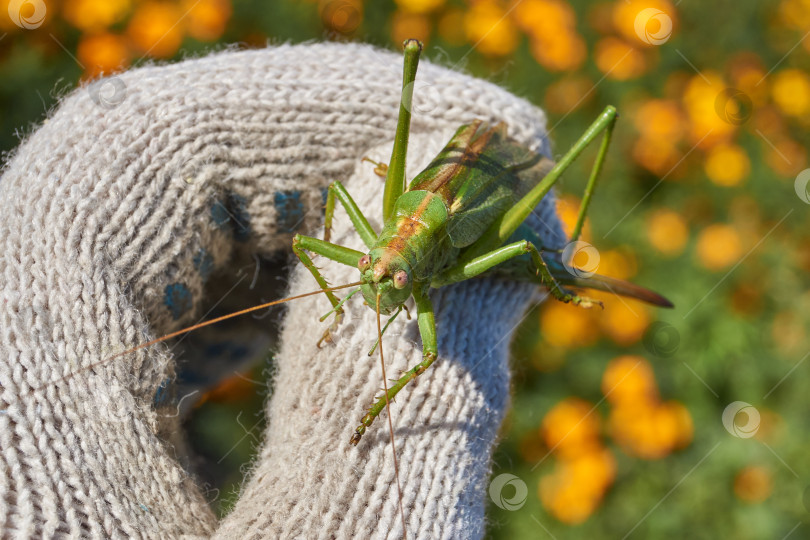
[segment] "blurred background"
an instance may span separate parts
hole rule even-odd
[[[604,296],[605,310],[582,310],[551,301],[529,312],[514,341],[514,400],[498,447],[488,496],[491,538],[810,538],[810,341],[807,336],[810,308],[807,273],[810,269],[808,134],[810,117],[810,0],[688,2],[657,0],[576,1],[550,0],[162,0],[0,0],[0,149],[5,156],[45,118],[60,96],[88,80],[147,62],[177,60],[234,44],[244,48],[310,40],[364,41],[395,50],[409,36],[426,42],[425,58],[491,80],[545,109],[556,154],[564,152],[607,104],[616,104],[621,114],[603,176],[590,211],[584,239],[596,247],[575,255],[579,267],[637,282],[667,295],[677,308],[657,311],[635,302]],[[214,508],[224,513],[232,504],[246,466],[260,441],[262,388],[273,359],[267,357],[255,369],[226,381],[196,405],[188,424],[195,448],[208,460],[200,470]],[[594,151],[574,165],[558,189],[560,214],[571,227]]]

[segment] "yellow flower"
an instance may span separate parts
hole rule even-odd
[[[637,163],[658,176],[669,176],[681,158],[681,152],[677,147],[674,140],[663,138],[652,138],[643,136],[635,141],[632,151],[633,158]]]
[[[569,113],[577,108],[590,102],[595,94],[592,91],[594,85],[592,80],[585,75],[576,74],[562,77],[550,84],[547,89],[544,102],[547,110],[554,113],[563,114]]]
[[[624,355],[611,360],[604,372],[601,385],[602,391],[609,403],[616,405],[624,403],[634,404],[642,402],[655,402],[658,398],[657,386],[652,368],[648,361],[641,356],[629,355]]]
[[[620,279],[628,279],[634,276],[637,271],[637,263],[634,254],[626,248],[609,250],[600,252],[599,269],[599,273]]]
[[[674,257],[678,255],[683,251],[689,236],[689,231],[685,219],[679,214],[675,212],[664,208],[660,208],[648,216],[646,223],[647,224],[646,231],[647,237],[651,245],[661,253],[666,256]]]
[[[599,321],[601,330],[619,345],[625,346],[635,343],[641,339],[650,323],[649,309],[639,301],[624,298],[619,299],[611,295],[604,298],[605,309]]]
[[[518,26],[531,36],[542,36],[550,38],[562,31],[571,31],[575,29],[576,17],[572,7],[567,3],[561,0],[522,0],[517,4],[512,12],[514,20]]]
[[[556,208],[557,214],[561,221],[566,236],[570,237],[576,224],[581,203],[581,199],[571,195],[559,196],[556,200]],[[582,231],[581,239],[586,240],[590,237],[590,223],[586,216]]]
[[[738,115],[746,113],[738,110],[739,103],[726,94],[726,86],[722,78],[717,73],[707,70],[700,75],[694,75],[687,85],[683,96],[685,108],[690,120],[689,133],[690,144],[698,144],[702,148],[709,148],[721,142],[728,141],[735,132],[740,121]]]
[[[533,38],[530,45],[532,54],[537,61],[546,68],[552,71],[570,71],[578,69],[583,63],[587,55],[585,41],[577,34],[570,31],[562,31],[552,37],[544,37],[538,36]]]
[[[214,41],[220,38],[224,32],[232,11],[230,0],[183,0],[183,11],[186,15],[185,20],[189,35],[201,41]]]
[[[736,476],[734,480],[734,494],[741,500],[750,503],[758,503],[767,499],[772,494],[772,475],[769,469],[763,466],[747,466],[740,471]]]
[[[391,35],[395,43],[399,44],[403,43],[406,39],[413,38],[425,42],[428,40],[431,30],[431,24],[430,20],[426,15],[398,10],[392,15],[392,26]]]
[[[587,310],[580,307],[555,301],[548,301],[541,311],[540,317],[543,340],[548,344],[552,346],[570,348],[587,346],[593,344],[599,336],[599,329],[591,310]]]
[[[85,31],[101,30],[121,21],[129,13],[131,6],[131,0],[66,0],[63,9],[63,15],[66,21],[78,29]]]
[[[803,70],[795,69],[788,69],[775,74],[772,81],[772,94],[774,101],[779,108],[786,114],[797,117],[803,117],[810,114],[810,78]]]
[[[541,427],[541,432],[546,445],[550,450],[562,456],[572,457],[591,450],[599,444],[600,419],[599,414],[591,403],[578,398],[566,398],[553,407],[544,417]]]
[[[445,0],[396,0],[396,4],[402,9],[412,13],[421,14],[425,14],[434,11],[445,4]]]
[[[697,253],[698,259],[703,266],[710,270],[717,271],[728,267],[737,262],[742,255],[742,244],[738,232],[731,226],[724,224],[714,224],[705,228],[699,235],[697,241]]]
[[[740,183],[743,179],[747,177],[750,171],[750,161],[744,150],[739,146],[732,144],[720,144],[709,151],[705,164],[706,175],[716,184],[724,186],[734,186]]]
[[[613,14],[613,24],[623,37],[633,43],[637,43],[643,46],[652,46],[656,41],[649,36],[655,37],[661,32],[667,30],[661,25],[668,24],[674,25],[678,22],[676,12],[672,4],[664,0],[618,0],[614,3]],[[647,21],[637,19],[646,16],[642,12],[649,9],[654,9],[657,13],[655,17],[647,17]],[[659,38],[664,39],[668,34],[661,34]],[[646,32],[640,36],[637,30],[639,24],[638,30]]]
[[[474,45],[482,54],[492,56],[502,56],[510,53],[517,47],[517,33],[510,18],[506,17],[506,13],[500,4],[493,0],[483,0],[472,5],[465,16],[464,25],[468,41]]]
[[[553,473],[542,478],[538,486],[538,494],[543,504],[556,519],[568,524],[575,524],[583,522],[595,511],[607,490],[614,480],[616,468],[615,459],[608,449],[598,446],[573,458],[563,458],[558,464]]]
[[[181,23],[182,13],[176,5],[163,2],[147,2],[139,5],[128,26],[127,33],[135,47],[143,53],[154,57],[163,58],[170,57],[176,53],[180,46],[183,38],[183,29]]]
[[[685,120],[684,115],[676,101],[668,99],[652,99],[644,102],[634,113],[634,123],[637,129],[644,137],[669,141],[671,143],[677,142],[683,136],[685,129]]]
[[[810,25],[810,1],[806,0],[781,0],[778,11],[782,23],[786,26],[805,32]]]
[[[595,49],[595,61],[598,68],[610,78],[617,80],[627,80],[640,76],[647,68],[645,57],[640,50],[615,37],[604,37],[597,42]]]
[[[94,78],[104,73],[108,74],[124,68],[128,65],[130,54],[125,39],[121,36],[105,32],[98,34],[82,37],[78,43],[77,56],[80,62],[85,66],[85,78]]]

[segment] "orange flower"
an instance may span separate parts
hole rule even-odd
[[[80,62],[84,65],[86,78],[94,78],[104,73],[108,74],[123,69],[128,65],[130,54],[125,39],[121,36],[105,32],[89,36],[84,36],[80,39],[77,49],[77,56]]]
[[[772,489],[772,476],[770,470],[763,466],[749,466],[742,469],[736,476],[734,480],[734,492],[737,497],[743,501],[751,503],[758,503],[764,501],[771,495]]]
[[[585,42],[579,35],[573,32],[560,32],[552,38],[538,37],[533,38],[530,45],[533,56],[543,66],[552,71],[572,71],[578,69],[583,63],[587,54]]]
[[[410,38],[418,39],[423,42],[427,41],[430,35],[431,29],[431,23],[428,17],[424,15],[400,10],[396,10],[392,16],[392,26],[391,35],[395,43],[399,44]]]
[[[66,21],[78,29],[85,31],[102,30],[122,20],[131,10],[131,0],[66,0],[63,9],[63,15]]]
[[[658,393],[657,386],[652,368],[648,361],[641,356],[625,355],[613,359],[608,365],[603,375],[601,389],[607,400],[614,405],[629,404],[634,404],[642,402],[653,402],[658,400]]]
[[[608,422],[610,433],[626,453],[646,459],[660,459],[675,449],[687,445],[691,440],[693,428],[690,415],[682,405],[676,402],[664,404],[639,402],[635,404],[623,404],[611,410]]]
[[[803,117],[810,114],[810,79],[804,70],[797,69],[789,69],[778,72],[774,75],[772,81],[772,94],[775,104],[786,114],[796,117]]]
[[[557,196],[555,208],[563,226],[564,231],[567,237],[570,237],[576,224],[581,203],[581,199],[571,195]],[[590,236],[590,223],[586,216],[582,231],[581,240],[587,240]]]
[[[518,26],[531,36],[542,36],[550,38],[564,30],[574,30],[576,25],[576,16],[572,7],[567,3],[561,0],[522,0],[517,4],[512,12],[513,18]]]
[[[549,301],[544,305],[540,315],[541,329],[544,341],[549,345],[568,348],[589,346],[594,343],[599,335],[598,327],[591,310],[587,310],[580,307],[555,301]]]
[[[667,176],[672,172],[674,167],[679,163],[682,155],[680,151],[673,140],[662,138],[639,137],[634,144],[632,152],[634,160],[648,170],[660,177]]]
[[[735,229],[725,224],[716,224],[706,227],[699,235],[697,241],[697,255],[701,264],[709,270],[717,271],[728,267],[737,262],[742,255],[742,244],[739,235]]]
[[[574,458],[561,460],[553,473],[542,478],[538,486],[538,494],[543,504],[554,517],[564,523],[575,524],[585,521],[597,508],[606,490],[614,482],[616,466],[614,457],[608,450],[601,447],[595,447],[591,450]]]
[[[652,99],[644,102],[634,113],[634,124],[643,137],[666,141],[672,144],[680,140],[685,131],[686,120],[677,102],[669,99]]]
[[[483,0],[472,5],[464,19],[464,25],[468,41],[474,45],[482,54],[490,56],[502,56],[510,53],[517,47],[517,33],[510,18],[506,17],[506,13],[500,4],[493,0]]]
[[[638,49],[615,37],[604,37],[595,46],[595,61],[598,68],[610,78],[617,80],[627,80],[640,76],[647,68],[645,57]]]
[[[201,41],[214,41],[220,38],[224,32],[232,11],[230,0],[183,0],[182,10],[186,15],[185,20],[189,35]]]
[[[613,24],[623,37],[633,43],[637,43],[643,46],[653,46],[659,44],[668,39],[677,23],[677,17],[675,9],[672,4],[664,0],[621,0],[614,3],[613,16]]]
[[[692,144],[698,144],[702,148],[709,148],[720,142],[728,141],[736,131],[738,125],[745,121],[746,110],[742,109],[745,96],[737,95],[728,91],[722,78],[716,73],[708,70],[699,75],[693,76],[687,85],[683,96],[685,108],[690,120],[689,133],[689,139]]]
[[[154,57],[163,58],[170,57],[176,53],[180,46],[183,38],[183,31],[181,23],[182,13],[176,5],[164,2],[148,2],[140,4],[129,23],[127,33],[135,47],[143,53]]]
[[[542,422],[541,430],[546,446],[551,450],[564,457],[572,457],[591,450],[599,444],[600,419],[599,414],[594,408],[592,404],[579,398],[567,398],[556,405],[546,414]]]
[[[545,95],[545,104],[547,110],[554,113],[563,114],[571,112],[582,105],[588,103],[593,98],[593,83],[586,75],[569,75],[553,82],[549,86]]]
[[[606,299],[604,312],[599,320],[601,329],[615,342],[620,345],[625,346],[635,343],[641,339],[650,323],[649,308],[637,300],[615,298],[611,295]]]
[[[406,11],[417,14],[425,14],[434,11],[444,5],[445,0],[396,0],[396,4],[401,8]]]
[[[731,144],[720,144],[709,151],[705,164],[706,175],[716,184],[723,186],[734,186],[738,184],[747,177],[750,171],[750,161],[745,151],[737,145]]]
[[[689,236],[689,231],[685,219],[679,214],[675,212],[664,208],[660,208],[648,216],[646,222],[647,226],[646,229],[647,237],[652,246],[665,256],[673,257],[678,255],[683,251]]]

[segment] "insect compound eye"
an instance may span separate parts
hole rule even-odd
[[[368,269],[371,265],[371,259],[370,255],[367,254],[360,258],[360,259],[358,263],[358,267],[360,271],[364,271]]]
[[[408,275],[404,270],[399,270],[401,271],[396,272],[393,278],[394,287],[398,289],[402,289],[407,285],[409,280]]]

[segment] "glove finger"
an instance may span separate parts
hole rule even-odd
[[[316,531],[340,537],[395,537],[403,535],[386,411],[378,417],[355,449],[348,442],[361,418],[382,388],[379,353],[367,356],[377,337],[376,313],[358,295],[347,301],[345,321],[333,335],[334,342],[319,349],[316,342],[329,323],[319,324],[318,318],[332,307],[322,295],[290,303],[277,362],[273,394],[267,408],[269,423],[260,456],[238,503],[217,533],[225,537],[268,533],[275,537],[300,537]],[[439,358],[427,371],[405,387],[391,405],[408,534],[418,537],[478,537],[483,535],[485,487],[495,438],[507,407],[509,387],[508,340],[535,294],[533,286],[500,280],[478,279],[432,292],[431,297],[435,307],[439,344]],[[391,381],[423,359],[417,324],[401,315],[387,330],[384,340],[387,376]],[[366,163],[359,167],[346,186],[375,230],[379,231],[383,183]],[[414,133],[410,142],[409,171],[421,170],[453,133],[447,130],[434,134]],[[358,281],[359,271],[318,256],[314,262],[333,286]],[[332,241],[360,251],[367,251],[344,212],[337,210]],[[302,267],[295,271],[291,295],[318,288],[311,274]],[[390,154],[390,144],[370,150],[372,159]]]

